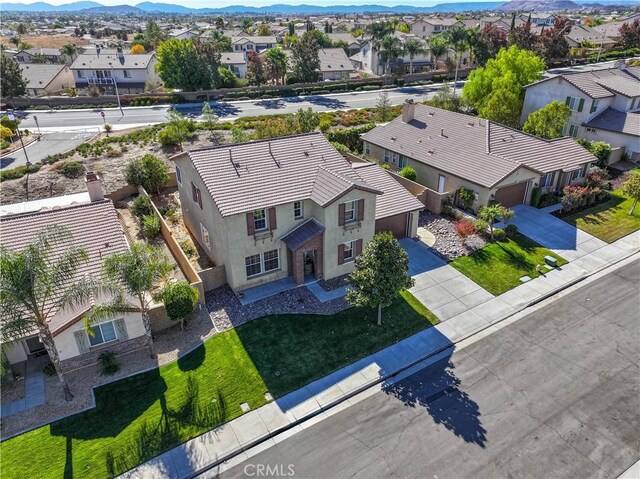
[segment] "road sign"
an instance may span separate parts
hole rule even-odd
[[[102,111],[100,113],[103,119],[105,117],[105,113],[106,112]]]

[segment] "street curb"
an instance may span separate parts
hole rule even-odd
[[[566,284],[558,287],[519,307],[488,325],[465,335],[448,344],[429,353],[395,371],[357,388],[297,420],[287,425],[275,430],[260,438],[253,440],[195,472],[182,476],[177,476],[181,479],[193,479],[228,461],[258,445],[310,420],[351,398],[373,387],[384,382],[425,361],[488,329],[557,294],[593,276],[613,267],[637,254],[640,250],[639,248],[613,262],[603,266],[592,272],[570,281]]]
[[[25,149],[40,140],[44,135],[44,134],[37,135],[36,133],[37,138],[31,139],[33,140],[26,142],[24,146],[25,147],[21,146],[12,151],[4,153],[0,158],[4,158],[9,156],[21,150]]]

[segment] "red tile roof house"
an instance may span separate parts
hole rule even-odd
[[[89,193],[47,199],[45,208],[42,200],[13,205],[3,205],[3,214],[0,218],[0,244],[10,250],[21,250],[41,231],[51,224],[67,227],[74,243],[85,248],[90,259],[82,265],[77,275],[100,276],[103,259],[110,254],[127,251],[129,247],[112,202],[103,198],[99,177],[88,175],[87,185]],[[100,353],[106,350],[122,353],[146,347],[143,322],[138,311],[123,312],[110,320],[91,326],[95,334],[92,338],[86,331],[83,318],[90,305],[72,310],[54,311],[48,321],[64,370],[71,370],[95,363]],[[22,335],[3,348],[10,364],[16,364],[27,360],[29,356],[43,353],[44,349],[35,332]],[[75,278],[69,278],[70,283]]]
[[[352,272],[354,259],[377,230],[392,230],[398,236],[416,236],[418,211],[424,206],[375,164],[352,166],[319,132],[266,140],[194,150],[173,157],[185,224],[214,263],[225,266],[227,283],[235,292],[290,276],[299,284],[304,282],[305,263],[312,263],[315,279],[329,279]]]
[[[530,202],[532,188],[554,184],[554,178],[561,178],[556,183],[559,187],[584,181],[589,165],[596,161],[595,157],[571,138],[545,140],[494,122],[472,116],[408,102],[404,103],[402,115],[385,125],[380,125],[362,135],[364,154],[397,170],[409,165],[417,171],[417,182],[438,193],[455,192],[462,188],[475,192],[475,200],[472,208],[476,210],[492,201],[508,206]]]

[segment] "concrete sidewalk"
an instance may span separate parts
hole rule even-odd
[[[234,463],[248,459],[246,451],[253,447],[252,454],[272,446],[301,430],[322,420],[335,411],[349,407],[349,398],[375,393],[378,389],[370,387],[406,368],[412,367],[432,355],[436,355],[452,345],[513,315],[528,306],[544,299],[550,294],[585,278],[611,264],[628,257],[640,250],[640,230],[611,244],[607,244],[590,252],[581,254],[578,260],[532,280],[510,291],[467,310],[442,323],[414,335],[372,355],[328,375],[230,422],[183,444],[126,473],[121,477],[132,478],[158,477],[177,478],[189,477],[206,466],[216,464],[233,458]]]

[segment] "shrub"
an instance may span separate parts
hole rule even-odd
[[[54,366],[53,363],[50,362],[46,364],[43,369],[43,373],[48,376],[54,376],[57,374]]]
[[[67,161],[63,163],[59,169],[60,173],[67,178],[78,178],[83,175],[85,171],[85,167],[81,162],[73,160],[74,161]]]
[[[488,234],[489,226],[487,222],[481,219],[477,219],[476,221],[475,219],[475,227],[478,234],[484,235]]]
[[[154,214],[150,199],[147,195],[141,194],[134,199],[133,204],[131,208],[132,213],[139,218],[143,218],[145,216]]]
[[[0,149],[4,149],[9,147],[12,144],[9,141],[5,140],[1,140],[0,143]]]
[[[199,297],[199,293],[197,288],[191,285],[186,281],[178,281],[169,284],[160,292],[160,297],[164,304],[168,317],[172,320],[180,320],[182,329],[184,326],[184,319],[193,312],[197,304]]]
[[[454,223],[454,228],[456,232],[461,239],[462,244],[464,245],[466,238],[475,234],[476,232],[476,227],[473,221],[467,218],[463,218]]]
[[[334,141],[331,142],[332,145],[337,151],[342,152],[348,153],[351,151],[346,146],[341,143],[336,142]]]
[[[363,126],[332,131],[326,135],[328,140],[332,142],[337,142],[343,144],[352,151],[362,151],[363,145],[360,135],[369,131],[375,127],[375,124],[371,123]]]
[[[147,238],[151,238],[156,236],[160,233],[161,227],[160,220],[158,216],[154,214],[142,216],[142,225],[143,233]]]
[[[512,224],[510,224],[506,226],[504,230],[507,237],[510,238],[514,237],[518,230],[517,226]]]
[[[197,257],[198,253],[196,248],[192,241],[190,239],[186,239],[184,240],[180,240],[178,244],[182,250],[188,258],[192,258]]]
[[[112,125],[107,123],[108,124],[104,124],[104,129],[106,133],[107,133],[111,132],[113,128]]]
[[[4,170],[0,170],[0,182],[7,180],[18,179],[22,177],[28,173],[34,173],[40,170],[41,164],[33,164],[28,167],[26,165],[20,166],[10,169]]]
[[[148,193],[159,193],[160,188],[169,180],[169,170],[166,164],[155,156],[150,154],[146,154],[141,158],[132,161],[127,165],[125,175],[127,183],[137,186],[142,186]]]
[[[332,121],[329,119],[327,119],[326,118],[321,120],[319,124],[319,128],[322,133],[324,133],[328,132],[332,125]]]
[[[453,198],[450,196],[446,196],[442,201],[442,213],[443,215],[453,219],[459,219],[461,216],[460,212],[456,210],[453,204]]]
[[[404,166],[400,172],[401,176],[412,181],[416,181],[417,179],[417,174],[414,168],[413,168],[409,166]]]
[[[461,205],[463,209],[468,210],[471,208],[475,200],[475,195],[473,191],[462,187],[458,191],[458,198]]]
[[[386,170],[390,170],[391,169],[390,165],[386,163],[383,163],[380,165],[382,169]]]
[[[558,194],[551,192],[553,193],[546,193],[541,196],[539,200],[538,205],[539,208],[543,208],[556,204],[560,201],[560,198]]]
[[[3,125],[0,125],[0,139],[5,141],[13,137],[13,133],[11,129]]]
[[[497,241],[506,241],[507,237],[505,230],[504,230],[500,228],[495,228],[493,232],[494,238]]]
[[[114,374],[120,370],[120,363],[113,351],[106,351],[101,353],[98,359],[99,368],[102,375],[110,375]]]
[[[171,124],[163,129],[158,133],[158,139],[159,143],[163,146],[180,146],[180,137],[179,132]]]

